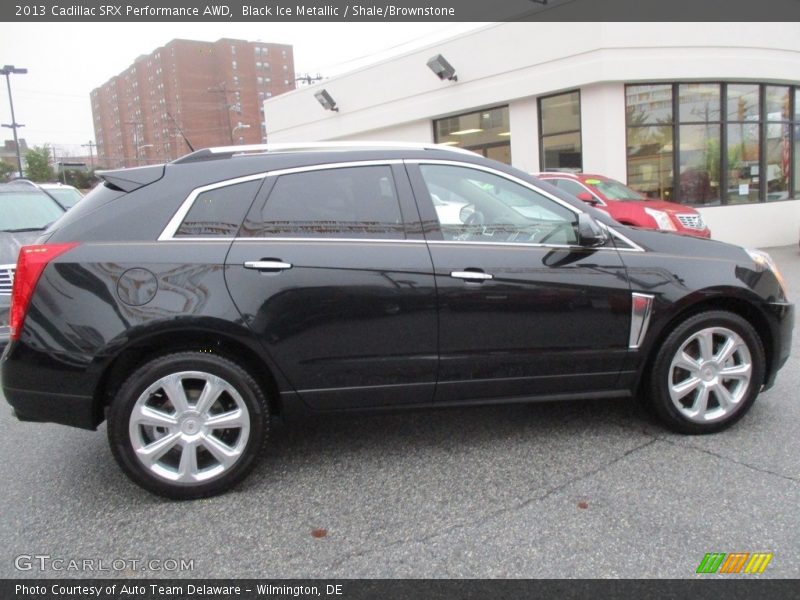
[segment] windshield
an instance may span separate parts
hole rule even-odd
[[[0,192],[0,231],[10,231],[43,230],[65,212],[53,199],[41,192],[20,189],[19,191]]]
[[[611,200],[646,200],[647,198],[638,192],[631,189],[618,181],[610,179],[588,178],[583,182]]]
[[[46,192],[53,196],[60,204],[66,208],[72,208],[83,196],[76,189],[70,188],[53,188],[49,189],[46,189]]]

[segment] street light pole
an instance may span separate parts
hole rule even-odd
[[[231,141],[235,146],[235,142],[233,141],[234,135],[238,130],[242,130],[251,128],[249,124],[244,124],[240,122],[232,129],[231,134]]]
[[[17,133],[17,129],[25,125],[16,123],[10,81],[10,74],[27,74],[27,68],[17,68],[13,65],[5,65],[0,70],[0,74],[5,75],[7,83],[8,94],[12,120],[12,124],[2,124],[3,127],[7,127],[13,129],[13,134],[16,152],[18,167],[18,171],[20,178],[23,175],[21,157]]]

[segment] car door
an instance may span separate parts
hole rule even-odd
[[[401,160],[321,165],[271,173],[232,246],[226,261],[226,281],[235,303],[244,319],[301,398],[312,408],[320,410],[431,402],[435,384],[437,329],[436,300],[431,258],[424,241],[418,213]]]
[[[440,366],[435,402],[467,401],[493,397],[518,397],[609,393],[614,389],[628,349],[631,306],[631,295],[623,263],[613,245],[597,248],[580,247],[576,234],[577,209],[524,181],[487,167],[449,161],[406,161],[423,220],[439,224],[427,235],[438,289]],[[452,210],[452,206],[462,206],[457,218]]]

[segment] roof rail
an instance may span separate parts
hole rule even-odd
[[[275,152],[304,152],[367,149],[406,149],[429,150],[442,150],[458,153],[474,155],[472,151],[444,144],[397,142],[374,142],[342,141],[337,142],[276,143],[272,144],[243,145],[206,148],[183,156],[175,160],[172,164],[177,164],[222,158],[229,158],[234,156],[260,154]]]

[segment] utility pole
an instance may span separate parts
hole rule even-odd
[[[10,74],[27,74],[27,68],[17,68],[13,65],[5,65],[0,70],[0,74],[5,75],[7,83],[8,94],[11,113],[11,124],[2,124],[2,127],[13,129],[13,134],[16,152],[18,167],[18,172],[20,178],[23,174],[21,157],[17,132],[17,129],[25,126],[16,122],[14,110],[13,101],[10,83]]]
[[[145,124],[140,121],[129,121],[124,124],[133,125],[134,127],[133,132],[134,150],[135,154],[136,166],[139,166],[140,160],[140,146],[142,146],[143,139],[141,139],[143,136],[140,137],[140,132],[139,128]],[[124,159],[126,168],[127,166],[127,158]],[[153,145],[149,145],[149,147]]]
[[[323,80],[323,76],[319,72],[316,76],[312,76],[307,73],[306,74],[299,76],[295,78],[295,82],[303,82],[309,86],[313,83]]]
[[[229,104],[228,95],[227,82],[223,81],[215,88],[208,88],[207,93],[219,93],[223,94],[223,105],[225,113],[226,113],[227,127],[230,139],[230,144],[234,145],[232,125],[230,114],[231,109],[237,106],[237,103]]]
[[[90,162],[91,170],[94,171],[93,148],[97,146],[92,140],[89,140],[87,144],[83,144],[80,146],[84,147],[88,147],[89,148],[90,158]]]

